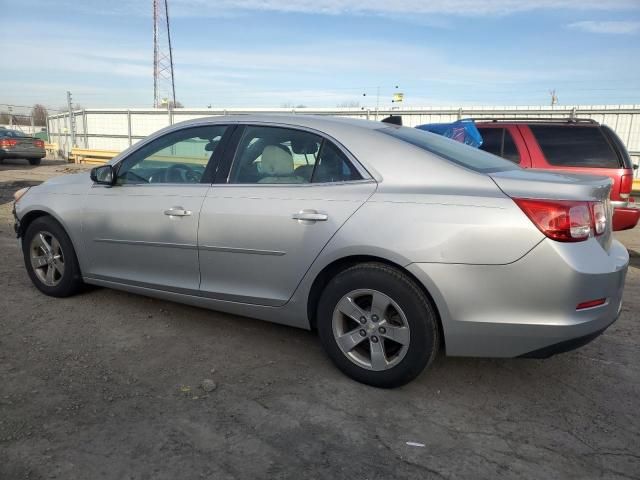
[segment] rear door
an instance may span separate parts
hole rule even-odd
[[[318,134],[295,128],[270,125],[248,125],[238,132],[236,154],[230,156],[230,172],[224,172],[206,195],[200,219],[199,244],[202,294],[213,298],[246,303],[277,306],[287,302],[313,261],[334,234],[376,189],[376,183],[336,144]]]

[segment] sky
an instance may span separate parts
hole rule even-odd
[[[278,107],[287,106],[332,107],[356,104],[365,108],[390,107],[393,92],[404,92],[404,106],[548,105],[551,89],[555,89],[561,105],[612,104],[640,104],[640,0],[262,0],[169,0],[177,100],[186,107]],[[72,91],[74,101],[87,108],[151,107],[153,103],[152,0],[0,0],[0,111],[9,104],[21,107],[43,102],[52,111],[66,105],[66,90]]]

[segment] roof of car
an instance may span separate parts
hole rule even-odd
[[[598,122],[592,119],[560,118],[472,118],[476,124],[538,124],[545,125],[568,126],[566,127],[577,126],[600,125]]]
[[[389,126],[378,121],[368,120],[359,118],[316,115],[292,114],[234,114],[232,115],[205,117],[179,122],[184,126],[191,124],[196,125],[206,123],[223,123],[227,122],[236,123],[279,123],[285,125],[301,126],[321,130],[333,127],[347,127],[367,129],[377,129]]]

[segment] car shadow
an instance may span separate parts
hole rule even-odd
[[[636,268],[640,268],[640,252],[638,252],[632,249],[628,249],[629,257],[629,266]]]

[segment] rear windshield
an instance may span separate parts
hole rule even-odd
[[[29,137],[25,134],[19,131],[6,129],[0,129],[0,136],[19,138]]]
[[[513,163],[497,156],[439,135],[413,128],[405,127],[390,127],[377,130],[378,131],[411,144],[424,150],[437,155],[464,167],[483,173],[489,173],[499,171],[519,169]]]
[[[623,160],[617,153],[610,142],[605,136],[599,126],[567,126],[531,125],[530,129],[538,142],[548,163],[557,166],[604,168],[624,168]]]

